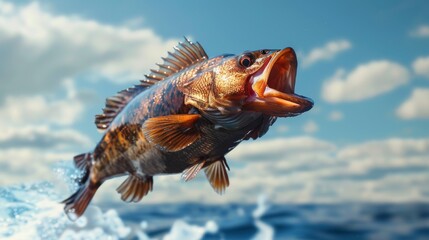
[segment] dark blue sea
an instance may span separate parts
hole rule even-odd
[[[140,204],[127,207],[111,205],[101,206],[91,205],[84,216],[74,223],[69,221],[62,212],[62,207],[58,202],[58,197],[51,183],[44,182],[35,184],[0,187],[0,239],[140,239],[300,239],[404,239],[429,239],[429,203],[376,204],[372,203],[314,204],[274,204],[265,196],[256,197],[258,204],[242,204],[210,205],[193,203],[171,204]]]
[[[258,218],[253,215],[258,206],[252,205],[242,205],[236,204],[224,205],[179,204],[181,205],[157,205],[141,209],[138,213],[132,212],[120,213],[126,223],[138,223],[143,220],[148,223],[146,233],[151,237],[162,237],[170,231],[172,226],[177,219],[182,219],[187,223],[192,225],[203,226],[209,221],[213,221],[218,227],[217,231],[205,234],[204,239],[251,239],[259,234],[262,239],[429,239],[429,204],[336,204],[326,205],[316,204],[294,205],[271,205]]]

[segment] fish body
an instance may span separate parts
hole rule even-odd
[[[277,117],[286,117],[295,116],[312,108],[313,103],[310,99],[294,94],[297,61],[293,49],[289,48],[281,50],[259,50],[236,55],[224,55],[209,59],[201,45],[185,39],[185,43],[180,43],[159,66],[159,70],[152,70],[140,84],[120,92],[115,96],[107,99],[103,114],[97,115],[95,123],[99,129],[105,130],[105,134],[92,152],[78,155],[74,159],[75,165],[85,173],[79,181],[80,187],[74,194],[64,201],[66,214],[73,220],[82,215],[100,185],[110,178],[123,175],[129,176],[117,189],[123,201],[138,202],[153,188],[153,175],[181,173],[186,182],[195,177],[203,168],[210,183],[216,192],[223,193],[229,183],[227,172],[228,166],[224,156],[244,140],[259,138],[266,133]]]

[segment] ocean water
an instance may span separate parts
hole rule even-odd
[[[348,204],[272,204],[267,197],[261,196],[257,199],[257,204],[237,204],[211,205],[191,203],[144,205],[130,205],[130,208],[118,208],[114,206],[101,206],[90,205],[85,215],[75,222],[69,221],[62,211],[63,206],[57,202],[61,200],[52,184],[47,182],[0,187],[0,239],[156,239],[185,239],[189,240],[200,239],[353,239],[429,239],[429,203],[379,204],[360,203]]]
[[[429,203],[388,204],[324,204],[282,205],[270,204],[268,199],[260,197],[256,205],[231,204],[225,205],[208,205],[191,203],[175,204],[140,205],[138,208],[134,207],[118,212],[114,207],[103,212],[100,207],[92,205],[88,208],[88,213],[76,222],[70,222],[62,212],[62,205],[58,204],[58,197],[51,183],[44,182],[35,184],[12,186],[0,188],[0,239],[190,239],[348,239],[429,239]]]

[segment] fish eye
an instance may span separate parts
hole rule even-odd
[[[239,60],[240,65],[246,68],[250,67],[254,62],[253,56],[249,54],[244,54],[246,55],[241,56]]]

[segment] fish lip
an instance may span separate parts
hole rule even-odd
[[[263,66],[254,74],[249,78],[249,87],[254,94],[250,94],[244,105],[244,110],[256,111],[275,116],[285,117],[298,115],[309,110],[313,107],[313,101],[309,98],[296,94],[295,93],[295,86],[297,67],[298,64],[296,54],[292,48],[286,48],[271,54],[267,59]]]

